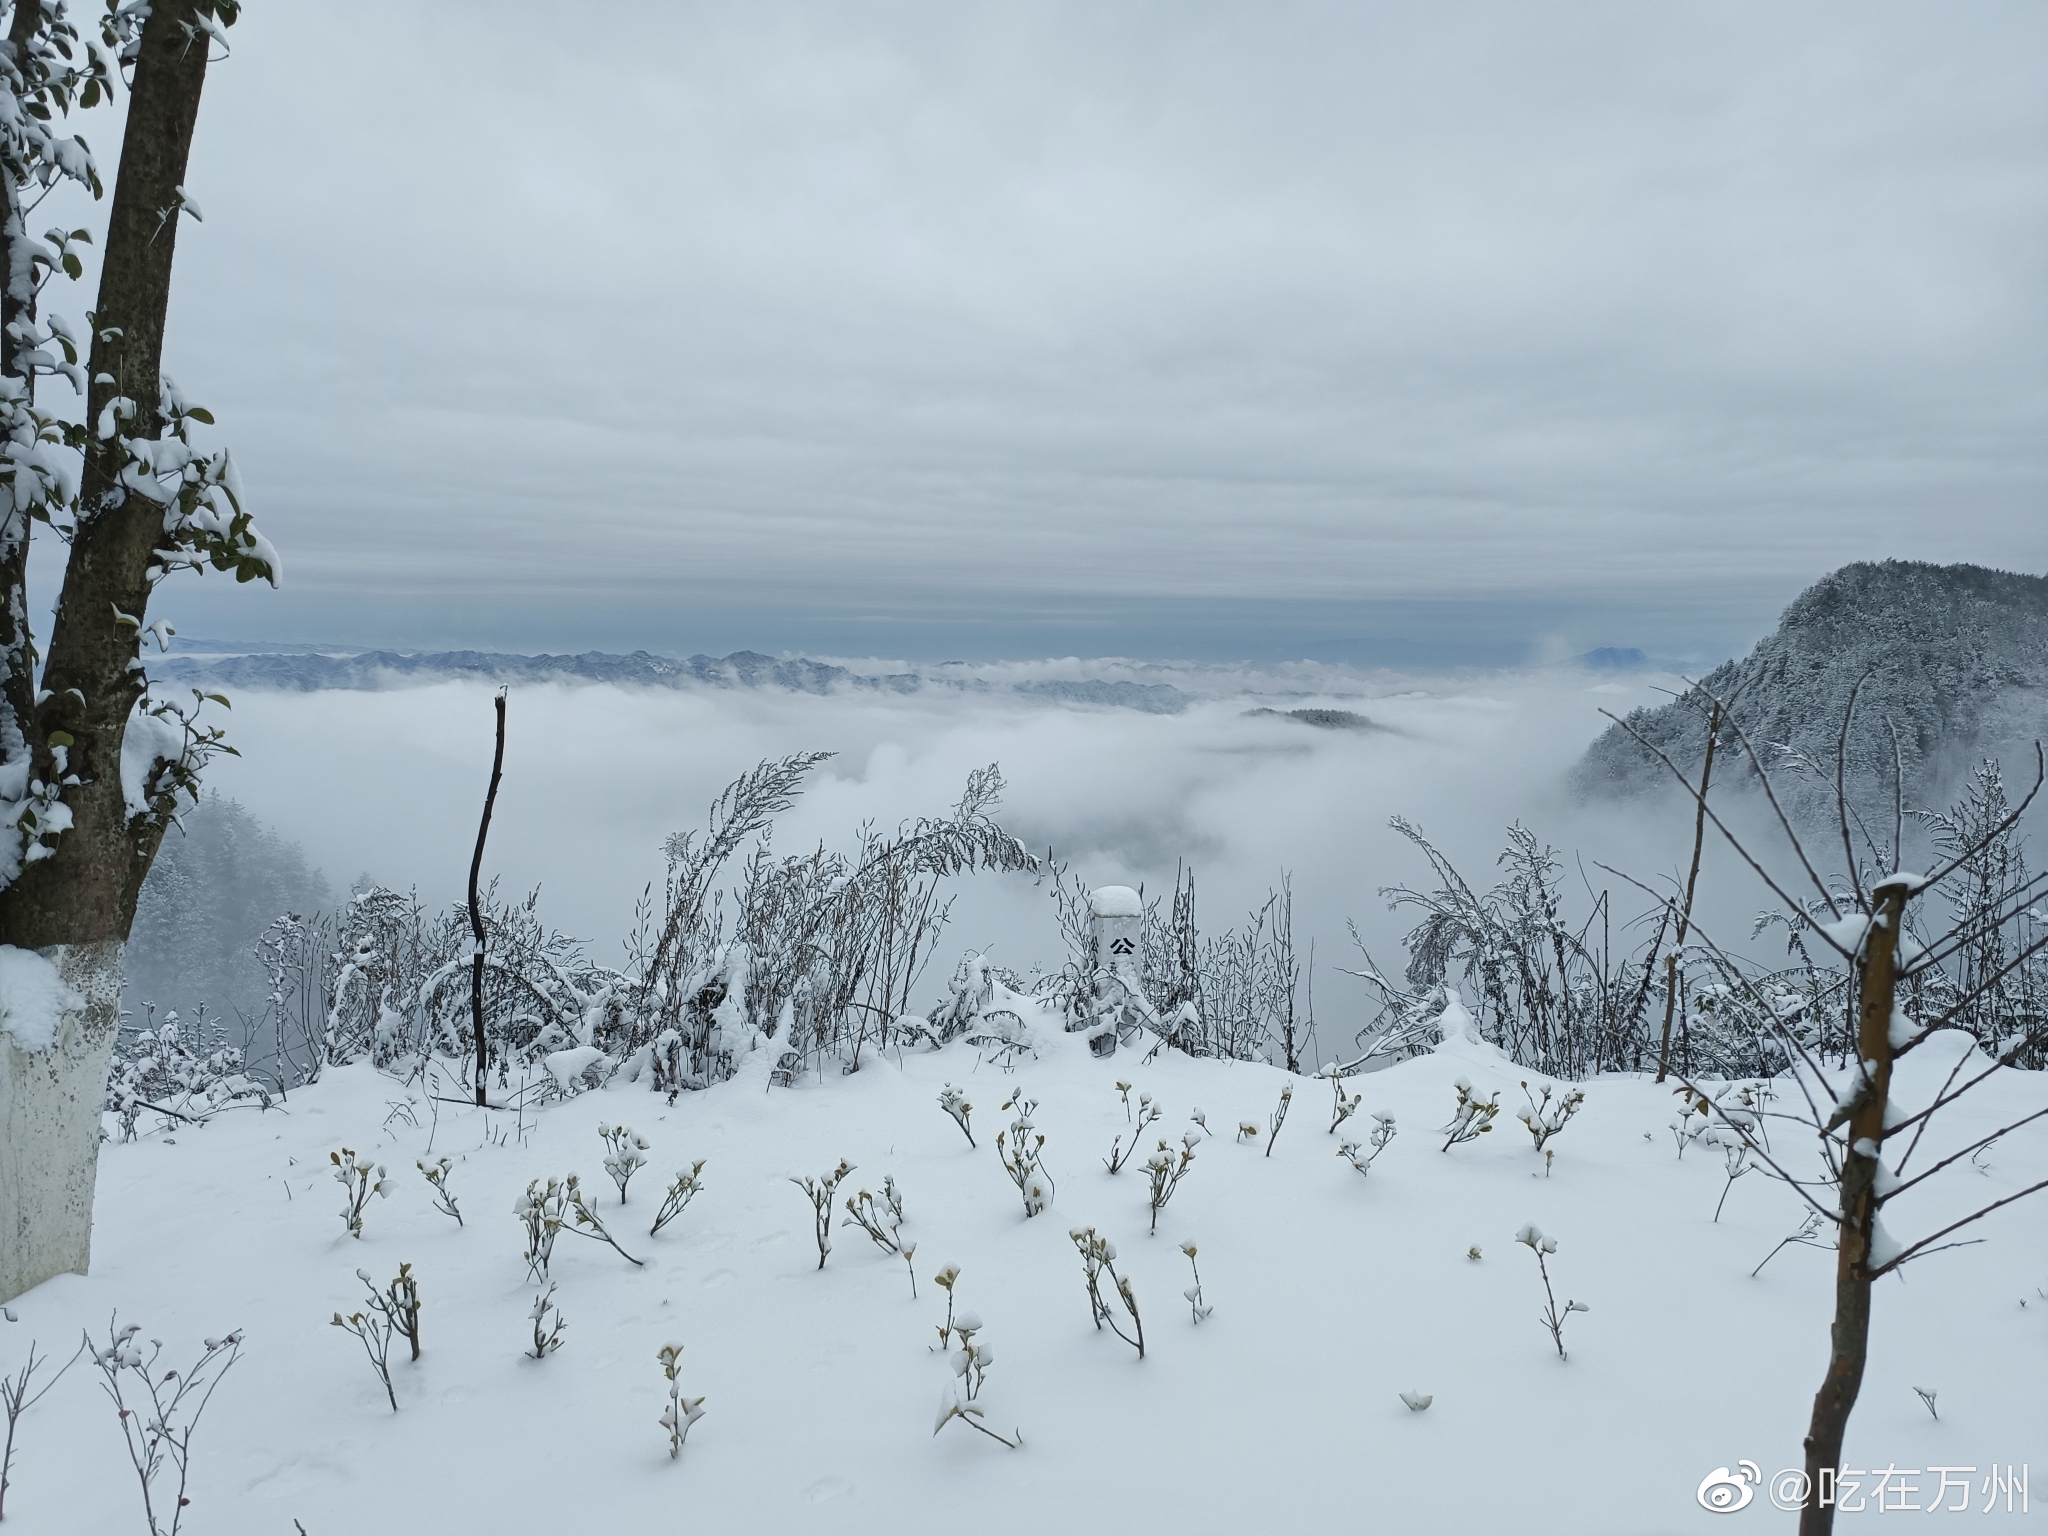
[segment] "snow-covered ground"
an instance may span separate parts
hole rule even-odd
[[[677,1102],[618,1086],[519,1118],[443,1102],[356,1065],[285,1105],[103,1150],[92,1274],[57,1279],[20,1298],[0,1335],[0,1364],[133,1321],[175,1361],[232,1327],[247,1339],[199,1429],[186,1530],[206,1534],[533,1533],[581,1530],[1114,1532],[1650,1532],[1791,1527],[1763,1493],[1729,1516],[1704,1511],[1695,1492],[1716,1467],[1792,1468],[1825,1354],[1833,1255],[1794,1245],[1749,1273],[1800,1220],[1793,1196],[1760,1172],[1740,1179],[1715,1224],[1723,1159],[1707,1147],[1675,1155],[1670,1093],[1639,1079],[1595,1079],[1547,1174],[1519,1123],[1521,1070],[1466,1041],[1361,1080],[1363,1109],[1333,1138],[1329,1086],[1262,1066],[1121,1053],[1107,1062],[1041,1025],[1037,1053],[1009,1075],[964,1044],[875,1063],[854,1076],[770,1090],[759,1071]],[[1921,1470],[1908,1501],[1925,1507],[1946,1467],[1972,1467],[1969,1513],[1907,1515],[1927,1529],[2038,1529],[2048,1522],[2048,1485],[2030,1492],[2030,1513],[1981,1512],[1991,1465],[2048,1473],[2048,1222],[2022,1204],[1981,1224],[1982,1244],[1927,1258],[1877,1290],[1872,1361],[1848,1439],[1852,1466]],[[7,1528],[25,1535],[142,1530],[138,1492],[96,1377],[83,1362],[22,1422]],[[553,1262],[567,1342],[545,1361],[526,1357],[533,1299],[512,1204],[531,1178],[574,1171],[606,1196],[600,1210],[644,1268],[566,1232]],[[797,1175],[825,1173],[842,1156],[857,1165],[841,1196],[894,1176],[907,1202],[919,1296],[902,1263],[843,1228],[821,1272]],[[412,1263],[425,1301],[422,1360],[394,1362],[398,1414],[331,1313],[360,1305],[359,1266],[383,1280]],[[990,1427],[1025,1440],[1015,1453],[956,1424],[931,1432],[951,1372],[934,1346],[947,1303],[931,1277],[949,1262],[995,1356],[982,1397]],[[1893,1228],[1920,1232],[2048,1173],[2048,1126],[2037,1122],[1929,1184]],[[1176,1141],[1199,1106],[1213,1132],[1150,1237],[1144,1172],[1102,1165],[1126,1122],[1119,1077],[1162,1104],[1159,1132]],[[1143,1310],[1147,1358],[1093,1326],[1070,1227],[1107,1233]],[[1030,1220],[991,1147],[1012,1089],[1034,1096],[1056,1198]],[[2041,1075],[2003,1071],[1955,1112],[1952,1141],[2048,1103]],[[389,1166],[394,1187],[350,1238],[327,1154],[347,1144]],[[659,1347],[682,1342],[684,1388],[709,1400],[678,1462],[667,1457]],[[1555,1238],[1556,1299],[1577,1298],[1561,1362],[1537,1316],[1545,1300],[1535,1257],[1513,1234],[1532,1220]],[[622,1211],[600,1167],[599,1121],[631,1123],[653,1144]],[[1459,1076],[1503,1099],[1496,1129],[1472,1144],[1439,1151]],[[705,1192],[658,1238],[646,1234],[664,1184],[703,1158]],[[1335,1145],[1390,1110],[1400,1133],[1362,1181]],[[1902,1064],[1895,1098],[1921,1101],[1954,1049],[1937,1041]],[[465,1226],[437,1213],[415,1164],[448,1153]],[[1240,1120],[1264,1123],[1290,1080],[1293,1109],[1270,1152],[1233,1136]],[[969,1091],[975,1148],[936,1105],[948,1081]],[[1197,1326],[1185,1300],[1192,1240],[1213,1315]],[[1912,1389],[1937,1393],[1937,1422]]]

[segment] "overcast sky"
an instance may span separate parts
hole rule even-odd
[[[215,411],[288,572],[282,594],[186,579],[159,602],[201,635],[529,648],[802,649],[916,656],[1089,653],[1351,657],[1408,645],[1458,661],[1613,643],[1704,659],[1747,643],[1811,579],[1850,559],[1892,556],[2048,569],[2048,13],[2039,4],[1105,5],[251,3],[209,78],[188,187],[206,215],[180,235],[167,369]],[[104,114],[85,129],[108,162],[118,138]]]

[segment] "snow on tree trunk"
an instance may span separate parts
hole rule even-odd
[[[45,1049],[23,1050],[13,1032],[0,1029],[0,1301],[8,1300],[60,1273],[85,1273],[90,1255],[93,1192],[109,1061],[118,1030],[123,945],[118,940],[51,946],[40,951],[77,1000],[61,1014],[55,1040]]]

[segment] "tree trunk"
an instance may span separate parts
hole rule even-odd
[[[131,810],[123,787],[122,756],[129,718],[145,687],[138,657],[154,552],[165,532],[165,507],[119,485],[119,445],[98,435],[103,415],[117,398],[133,402],[133,415],[117,425],[120,436],[159,438],[162,348],[186,167],[206,69],[209,37],[192,25],[212,0],[158,0],[143,26],[105,245],[90,357],[86,450],[79,513],[39,691],[22,689],[27,655],[24,592],[8,564],[0,603],[19,630],[20,656],[10,658],[4,692],[30,706],[17,716],[38,780],[65,780],[71,827],[0,893],[0,943],[36,950],[55,962],[85,999],[48,1052],[0,1047],[0,1207],[0,1300],[65,1269],[83,1272],[89,1255],[92,1188],[108,1058],[118,1026],[121,962],[140,887],[164,833],[163,815]]]
[[[1867,1357],[1872,1286],[1871,1253],[1877,1211],[1875,1182],[1892,1066],[1891,1024],[1895,1001],[1895,954],[1909,888],[1903,881],[1879,884],[1871,894],[1878,911],[1870,924],[1858,962],[1858,1054],[1869,1080],[1848,1121],[1849,1146],[1842,1163],[1836,1299],[1829,1365],[1816,1399],[1804,1446],[1809,1495],[1799,1526],[1800,1536],[1828,1536],[1833,1531],[1834,1504],[1822,1505],[1821,1475],[1839,1468],[1847,1423],[1859,1392]]]

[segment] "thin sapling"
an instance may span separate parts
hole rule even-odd
[[[671,1459],[677,1459],[691,1427],[704,1413],[702,1395],[692,1398],[685,1396],[680,1380],[680,1361],[683,1345],[671,1342],[663,1346],[657,1355],[667,1382],[667,1401],[659,1421],[668,1433]]]
[[[976,1146],[970,1124],[972,1105],[967,1101],[964,1091],[948,1083],[943,1088],[938,1100],[940,1107],[952,1119],[969,1141],[971,1147]]]
[[[1292,1096],[1292,1084],[1284,1086],[1275,1110],[1269,1118],[1270,1133],[1267,1142],[1264,1155],[1269,1158],[1274,1144],[1287,1116]]]
[[[38,1371],[48,1364],[48,1356],[38,1356],[36,1343],[31,1340],[26,1361],[20,1370],[11,1376],[0,1377],[0,1407],[6,1414],[6,1432],[4,1450],[0,1450],[0,1519],[4,1519],[6,1494],[9,1484],[18,1425],[23,1416],[62,1378],[85,1351],[84,1343],[51,1377],[39,1386],[33,1384]],[[15,1320],[14,1313],[6,1312],[6,1319],[11,1322]]]
[[[1552,1337],[1561,1361],[1567,1358],[1562,1341],[1562,1330],[1570,1314],[1574,1312],[1590,1312],[1589,1305],[1576,1300],[1568,1300],[1561,1311],[1555,1301],[1554,1292],[1547,1270],[1547,1256],[1556,1253],[1557,1241],[1544,1235],[1534,1223],[1524,1225],[1515,1235],[1515,1240],[1529,1247],[1537,1258],[1546,1296],[1546,1308],[1540,1319]]]
[[[1111,1154],[1104,1160],[1109,1172],[1114,1176],[1130,1160],[1149,1126],[1161,1118],[1161,1112],[1149,1093],[1141,1093],[1136,1114],[1131,1120],[1127,1145],[1123,1135],[1119,1135],[1113,1144]],[[1124,1096],[1128,1119],[1132,1116],[1127,1091]],[[1128,1090],[1129,1084],[1118,1083],[1119,1089]]]
[[[434,1208],[457,1220],[459,1226],[464,1224],[461,1213],[448,1181],[453,1165],[448,1156],[442,1155],[430,1160],[415,1163],[432,1189]]]
[[[1214,1308],[1205,1302],[1197,1262],[1197,1245],[1191,1241],[1181,1245],[1181,1250],[1190,1262],[1194,1284],[1183,1293],[1191,1306],[1192,1321],[1198,1325],[1212,1314]]]

